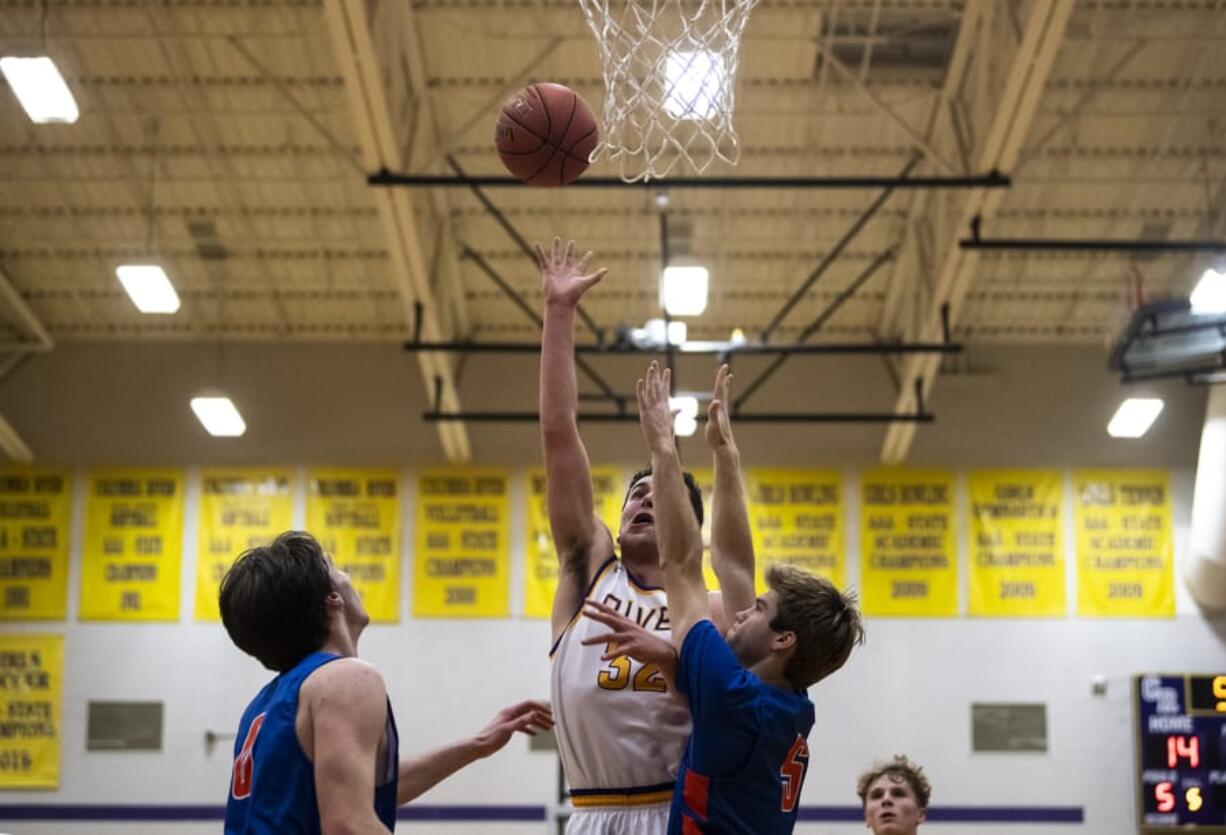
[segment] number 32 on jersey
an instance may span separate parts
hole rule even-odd
[[[667,683],[659,666],[652,664],[641,665],[631,677],[633,667],[631,659],[625,655],[619,655],[609,660],[607,667],[599,671],[597,681],[600,688],[607,690],[624,690],[633,681],[633,691],[660,692],[667,692]],[[617,650],[611,641],[606,647],[606,654]]]

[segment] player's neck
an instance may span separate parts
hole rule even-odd
[[[329,634],[327,639],[321,647],[319,651],[346,657],[357,657],[356,651],[357,635],[351,634],[349,627],[341,620],[333,620],[330,624]]]
[[[768,656],[749,668],[763,683],[791,692],[795,689],[784,673],[783,665],[779,664],[777,659]]]
[[[653,546],[644,546],[635,547],[622,547],[620,555],[622,563],[641,582],[650,586],[663,587],[663,573],[660,567],[658,550]]]

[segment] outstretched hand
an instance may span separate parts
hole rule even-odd
[[[677,653],[671,643],[660,637],[651,633],[634,621],[621,614],[615,609],[590,598],[585,605],[583,615],[609,628],[609,632],[584,639],[580,643],[585,646],[606,645],[601,661],[609,661],[621,654],[646,664],[655,664],[665,669],[670,669]]]
[[[668,402],[671,390],[671,371],[667,369],[661,371],[657,362],[652,360],[647,372],[646,380],[640,379],[636,381],[636,395],[638,403],[641,429],[648,447],[651,451],[675,448],[674,427],[674,414]]]
[[[736,446],[732,431],[729,412],[731,406],[730,391],[730,383],[733,376],[727,364],[722,364],[718,369],[712,395],[712,399],[708,407],[708,419],[706,423],[705,436],[708,445],[715,453],[724,450],[735,452]]]
[[[479,757],[488,757],[505,746],[515,732],[521,732],[531,736],[538,730],[547,730],[552,728],[554,724],[553,715],[550,706],[546,703],[528,700],[502,709],[474,738]]]
[[[578,259],[574,240],[568,241],[563,248],[560,238],[555,236],[548,252],[539,243],[535,245],[536,260],[541,273],[543,293],[547,304],[562,304],[572,307],[576,306],[586,291],[599,282],[608,271],[604,267],[592,273],[588,271],[593,254],[589,251]]]

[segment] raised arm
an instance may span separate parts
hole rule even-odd
[[[712,567],[719,581],[724,611],[729,622],[735,619],[737,613],[754,606],[756,601],[755,576],[755,556],[744,491],[739,453],[732,431],[728,411],[730,383],[732,375],[727,365],[721,365],[717,373],[705,431],[706,440],[713,452],[714,466],[714,489],[712,503],[711,538]]]
[[[608,541],[605,551],[613,548],[594,513],[589,460],[577,427],[578,396],[574,358],[574,312],[584,292],[601,280],[606,270],[587,273],[591,252],[577,259],[573,240],[563,248],[555,236],[549,251],[536,247],[545,303],[541,355],[539,404],[542,440],[547,483],[547,509],[561,570],[554,610],[555,633],[574,614],[586,584],[593,557],[593,545]]]
[[[433,750],[401,762],[399,770],[397,790],[397,804],[405,804],[416,798],[446,778],[475,761],[489,756],[503,748],[516,731],[531,735],[538,729],[545,730],[553,727],[552,714],[548,705],[540,702],[526,701],[501,710],[486,727],[474,736]]]
[[[673,429],[674,416],[669,406],[671,374],[668,370],[661,372],[656,362],[651,362],[646,379],[637,381],[636,386],[641,428],[651,455],[656,536],[668,600],[672,641],[679,651],[693,624],[710,617],[710,606],[702,570],[702,548],[701,533],[687,495]]]
[[[323,835],[370,835],[388,832],[374,811],[375,769],[379,746],[385,732],[387,717],[387,697],[383,680],[375,668],[356,659],[340,659],[322,667],[306,680],[299,695],[308,709],[309,729],[303,735],[310,741],[304,745],[313,761],[321,828]]]

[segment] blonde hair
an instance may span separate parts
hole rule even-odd
[[[871,785],[881,777],[888,774],[897,776],[907,782],[915,796],[918,806],[922,809],[927,809],[931,793],[931,787],[921,766],[911,761],[904,755],[895,755],[890,763],[874,763],[873,767],[859,776],[857,784],[857,793],[861,800],[863,806],[867,806],[867,794]]]
[[[776,632],[791,631],[797,635],[796,647],[783,672],[791,684],[798,689],[805,689],[836,671],[845,664],[854,646],[864,641],[864,630],[854,595],[840,592],[831,582],[789,565],[778,564],[769,566],[766,572],[767,585],[776,593],[776,614],[769,627]]]

